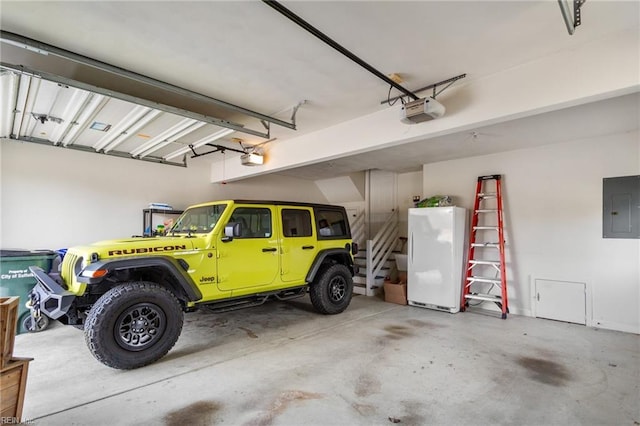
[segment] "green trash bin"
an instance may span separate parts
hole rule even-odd
[[[17,334],[29,331],[26,327],[30,325],[31,320],[29,310],[25,305],[28,299],[28,294],[36,283],[35,279],[29,270],[29,266],[39,266],[46,272],[50,272],[54,259],[58,256],[55,252],[46,250],[31,251],[27,250],[0,250],[0,297],[19,296],[19,305],[17,327]],[[48,324],[48,318],[43,317],[38,323],[37,331],[44,329]]]

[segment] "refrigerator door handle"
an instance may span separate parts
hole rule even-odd
[[[410,260],[413,265],[413,246],[414,248],[413,239],[413,232],[411,233],[410,246]]]

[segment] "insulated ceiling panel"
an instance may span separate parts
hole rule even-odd
[[[207,150],[206,144],[224,138],[235,131],[209,123],[208,117],[175,108],[140,100],[129,96],[109,92],[80,83],[75,87],[72,81],[49,78],[3,66],[0,72],[2,94],[0,120],[0,137],[28,142],[32,142],[136,159],[176,165],[186,166],[186,157],[194,154],[196,149]]]

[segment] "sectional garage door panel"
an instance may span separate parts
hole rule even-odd
[[[141,100],[141,104],[121,98],[127,95],[109,94],[90,90],[80,83],[76,86],[8,68],[3,65],[0,69],[3,108],[0,119],[0,137],[29,142],[35,142],[99,153],[178,165],[186,165],[186,156],[192,155],[191,145],[197,148],[231,134],[234,130],[212,124],[215,119],[170,107]]]

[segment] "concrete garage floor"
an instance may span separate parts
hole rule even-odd
[[[640,336],[589,328],[558,322],[514,316],[505,321],[478,313],[451,314],[385,303],[378,299],[356,296],[345,314],[324,317],[313,312],[308,297],[288,302],[273,302],[258,308],[215,315],[205,311],[187,314],[183,332],[173,350],[163,360],[142,369],[127,371],[113,370],[97,362],[88,351],[81,331],[57,324],[44,333],[17,335],[14,355],[35,357],[30,368],[23,419],[37,425],[199,425],[216,424],[239,425],[331,425],[512,424],[557,425],[561,424],[632,425],[640,424]]]

